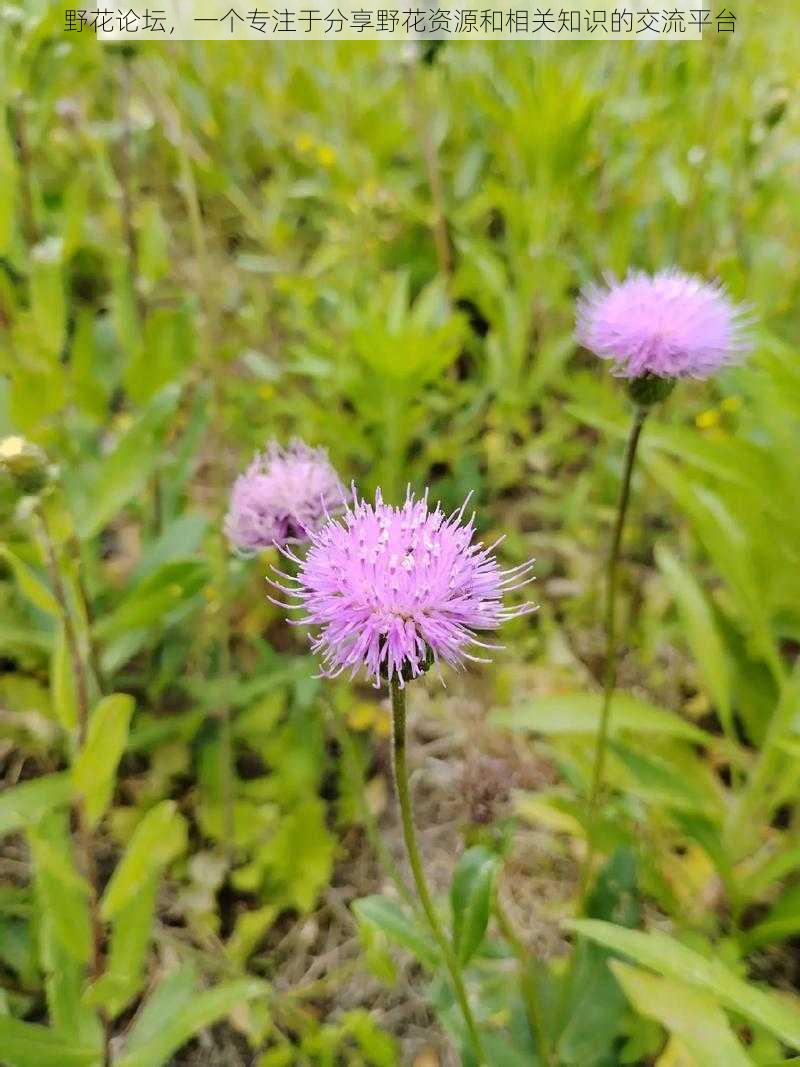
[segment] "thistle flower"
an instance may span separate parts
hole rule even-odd
[[[652,275],[634,270],[622,283],[610,278],[605,286],[589,286],[578,303],[577,336],[580,343],[601,358],[613,360],[615,374],[630,379],[652,376],[663,379],[694,378],[705,379],[746,352],[749,346],[743,309],[730,300],[722,286],[675,270],[665,270]]]
[[[237,478],[232,491],[229,509],[224,522],[224,530],[231,544],[243,554],[250,554],[273,545],[281,546],[291,541],[304,539],[342,505],[344,498],[343,487],[324,449],[311,447],[295,438],[286,449],[272,440],[265,452],[256,454],[248,469]]]
[[[378,490],[374,504],[359,500],[354,488],[352,502],[343,513],[310,535],[311,546],[294,579],[282,574],[294,587],[272,583],[297,602],[280,606],[306,610],[299,623],[320,628],[310,643],[323,662],[322,674],[332,678],[348,668],[354,677],[362,666],[377,685],[394,680],[400,686],[441,660],[458,669],[467,661],[487,662],[471,652],[473,648],[492,649],[478,639],[475,632],[496,630],[504,621],[535,610],[531,603],[512,608],[503,606],[504,594],[529,582],[532,561],[502,572],[492,552],[500,541],[487,547],[473,542],[474,518],[464,521],[465,502],[457,512],[446,518],[439,505],[431,512],[426,496],[416,501],[410,490],[401,508],[385,504]]]

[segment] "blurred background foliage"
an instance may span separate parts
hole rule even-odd
[[[665,929],[740,977],[779,987],[786,1012],[800,980],[793,938],[800,933],[796,656],[800,645],[800,379],[797,17],[789,1],[741,9],[739,32],[692,45],[454,43],[427,58],[379,43],[292,46],[186,43],[117,47],[63,31],[63,9],[47,3],[6,4],[0,29],[0,423],[12,475],[20,437],[44,450],[57,485],[41,501],[4,478],[0,597],[0,831],[0,1013],[41,1023],[93,1047],[85,1009],[100,1006],[119,1063],[389,1064],[450,1062],[427,1022],[411,1024],[362,976],[363,1004],[338,996],[349,972],[398,981],[382,937],[427,961],[404,918],[375,896],[360,909],[361,947],[349,955],[325,931],[355,925],[346,905],[385,887],[381,875],[362,871],[381,832],[394,848],[383,707],[372,691],[320,682],[304,645],[265,596],[264,575],[274,559],[234,560],[220,532],[232,478],[270,436],[325,445],[344,479],[397,500],[408,482],[455,507],[473,489],[483,534],[506,534],[506,562],[537,556],[539,615],[510,625],[499,661],[448,699],[431,686],[420,708],[459,767],[475,748],[537,769],[500,831],[513,857],[515,835],[535,826],[539,866],[555,886],[542,909],[509,862],[506,892],[538,907],[518,914],[533,944],[564,915],[582,835],[580,800],[586,790],[601,652],[598,603],[627,418],[621,389],[573,340],[575,295],[603,273],[672,265],[722,280],[751,307],[758,341],[752,361],[708,385],[684,384],[646,429],[626,553],[627,638],[604,850],[616,857],[594,919]],[[781,1061],[796,1030],[755,1017],[717,989],[686,995],[682,1022],[658,1012],[678,975],[607,941],[649,972],[586,954],[584,981],[608,1025],[585,1013],[559,1032],[560,1064],[731,1064]],[[67,833],[68,767],[91,815],[107,943],[106,971],[80,994],[91,938]],[[509,976],[490,969],[491,937],[477,968],[484,1023],[498,1029],[497,1064],[537,1063],[528,1034],[508,1053]],[[84,738],[73,648],[83,650],[93,714]],[[691,1020],[712,1013],[721,1060],[698,1048]],[[426,998],[459,1038],[441,983]],[[10,1064],[98,1062],[16,1052]],[[647,901],[622,921],[618,887]],[[305,966],[330,949],[337,971]],[[161,1046],[154,1040],[166,1018],[180,1021]]]

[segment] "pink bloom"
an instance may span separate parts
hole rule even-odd
[[[401,508],[385,504],[378,490],[374,505],[358,499],[354,489],[352,502],[340,519],[333,519],[310,536],[311,546],[295,577],[281,576],[295,587],[272,583],[297,602],[284,607],[305,609],[300,623],[319,627],[311,645],[323,663],[323,674],[333,677],[349,668],[353,677],[362,666],[378,687],[382,681],[396,679],[400,686],[441,660],[459,669],[466,660],[479,660],[469,649],[496,647],[480,643],[475,632],[495,630],[505,621],[535,609],[529,603],[511,609],[503,605],[504,594],[530,581],[531,562],[502,572],[492,552],[498,542],[488,547],[473,542],[474,518],[463,521],[465,505],[448,519],[438,506],[430,512],[427,497],[416,501],[410,492]]]
[[[601,358],[613,360],[615,373],[628,379],[649,375],[665,378],[707,378],[748,350],[743,309],[731,301],[722,286],[673,270],[666,270],[653,275],[634,271],[621,283],[609,277],[606,286],[591,286],[583,293],[578,306],[577,336],[580,343]]]
[[[244,554],[250,554],[273,545],[283,545],[290,541],[304,539],[328,517],[328,513],[342,507],[345,491],[323,448],[314,449],[295,438],[286,449],[271,441],[265,452],[256,454],[249,467],[235,482],[224,526],[225,532],[232,545]]]

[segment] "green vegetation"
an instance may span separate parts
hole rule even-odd
[[[274,551],[245,561],[231,554],[221,529],[232,481],[269,437],[325,446],[343,479],[397,501],[408,483],[453,509],[474,489],[481,533],[511,566],[536,556],[538,614],[508,624],[494,663],[441,687],[433,674],[410,689],[408,758],[423,851],[441,924],[452,939],[491,1067],[774,1066],[800,1054],[800,835],[797,800],[800,777],[800,310],[796,15],[788,1],[740,12],[741,33],[690,45],[452,43],[426,60],[381,43],[274,45],[178,43],[121,48],[63,31],[63,8],[42,1],[4,7],[0,32],[0,900],[0,1063],[13,1067],[96,1067],[474,1064],[440,950],[410,898],[388,760],[388,697],[362,684],[320,680],[304,637],[265,596]],[[711,383],[680,384],[644,428],[622,552],[619,677],[605,767],[606,796],[593,837],[602,868],[583,915],[575,914],[602,686],[602,580],[631,413],[622,387],[573,340],[576,293],[604,272],[674,265],[723,282],[753,309],[755,354]]]

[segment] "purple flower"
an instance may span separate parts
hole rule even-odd
[[[291,541],[304,539],[344,503],[345,493],[324,449],[310,447],[296,438],[284,449],[272,440],[264,453],[257,453],[248,468],[235,482],[224,526],[225,532],[231,544],[243,554],[250,554],[274,545],[282,546]]]
[[[281,575],[295,587],[272,583],[297,602],[281,606],[305,610],[299,622],[320,628],[310,644],[323,663],[323,674],[332,677],[349,668],[353,677],[362,666],[378,687],[382,681],[395,679],[400,686],[441,660],[459,669],[466,660],[486,661],[472,654],[471,648],[494,648],[477,640],[476,631],[496,630],[504,621],[535,610],[531,603],[512,608],[503,606],[504,594],[529,582],[532,562],[502,572],[492,552],[496,546],[473,543],[474,517],[464,522],[464,506],[448,518],[439,507],[430,512],[427,496],[418,501],[409,493],[401,508],[385,504],[378,490],[374,505],[358,499],[354,488],[352,505],[310,536],[311,546],[295,577]]]
[[[613,360],[615,373],[628,379],[649,375],[664,378],[707,378],[748,350],[744,310],[730,300],[722,286],[672,269],[651,275],[635,270],[621,283],[609,277],[606,286],[591,286],[583,293],[578,306],[577,336],[580,343],[601,358]]]

